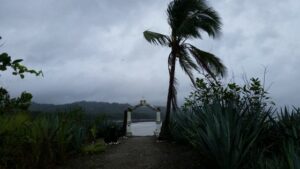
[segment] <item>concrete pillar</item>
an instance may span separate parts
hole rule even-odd
[[[161,123],[161,115],[160,111],[157,111],[156,114],[156,123],[159,124]]]
[[[131,111],[128,110],[127,113],[127,120],[126,135],[128,136],[132,136],[131,127]]]
[[[156,130],[154,132],[155,136],[157,136],[158,137],[160,132],[161,124],[161,114],[159,110],[156,112]]]

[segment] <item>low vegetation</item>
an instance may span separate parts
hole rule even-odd
[[[182,111],[178,111],[172,118],[172,131],[174,139],[179,142],[191,145],[200,153],[199,160],[206,168],[213,169],[239,169],[243,168],[280,169],[295,169],[300,167],[299,151],[300,117],[300,109],[295,108],[291,110],[287,108],[276,110],[267,93],[258,79],[252,78],[248,84],[241,86],[234,83],[230,83],[222,86],[221,82],[206,78],[197,80],[195,91],[191,93],[190,97],[186,99],[185,105],[182,107]]]
[[[99,141],[95,143],[86,145],[81,148],[82,153],[89,154],[97,154],[103,152],[104,152],[106,146],[105,146],[104,142],[100,140],[101,141]]]
[[[21,112],[10,114],[4,114],[0,115],[0,168],[43,168],[50,167],[56,164],[64,163],[68,158],[81,153],[86,154],[93,154],[103,152],[106,147],[102,137],[106,137],[105,129],[110,127],[111,123],[107,123],[105,119],[99,118],[92,121],[80,111],[74,109],[74,111],[62,113],[45,113],[34,117],[25,112]]]

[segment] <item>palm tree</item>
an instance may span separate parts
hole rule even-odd
[[[219,58],[212,54],[199,49],[186,41],[193,39],[201,39],[201,33],[206,32],[210,37],[215,38],[220,33],[221,25],[220,18],[215,10],[208,6],[205,0],[174,0],[169,3],[167,10],[168,19],[168,23],[171,29],[170,35],[166,35],[150,31],[144,31],[144,36],[147,41],[153,44],[170,47],[171,51],[168,57],[169,80],[169,84],[167,101],[166,116],[161,129],[160,139],[169,139],[170,133],[169,125],[171,108],[174,112],[177,108],[175,68],[177,58],[180,65],[184,72],[188,75],[194,85],[193,70],[198,72],[205,71],[214,78],[218,75],[225,76],[226,68],[222,63]]]

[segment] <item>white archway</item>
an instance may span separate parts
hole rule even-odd
[[[159,108],[154,108],[156,107],[152,106],[145,101],[147,100],[140,100],[140,103],[132,108],[128,108],[127,113],[127,119],[126,132],[126,136],[132,136],[131,124],[132,122],[131,115],[134,110],[140,107],[147,107],[155,111],[156,113],[156,128],[153,135],[158,136],[160,132],[161,118],[161,113]]]

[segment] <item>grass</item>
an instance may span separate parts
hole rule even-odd
[[[102,139],[98,140],[94,143],[89,144],[85,145],[81,148],[81,152],[84,154],[90,154],[88,155],[94,154],[98,154],[104,152],[106,148],[106,145]]]

